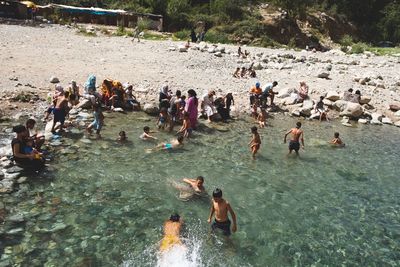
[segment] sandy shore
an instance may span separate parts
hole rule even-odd
[[[72,79],[82,85],[89,74],[96,74],[99,83],[104,77],[132,83],[142,103],[157,101],[160,86],[167,81],[173,91],[179,89],[185,92],[192,87],[200,95],[210,89],[216,90],[218,96],[232,91],[240,111],[248,111],[248,90],[257,80],[263,84],[277,80],[279,84],[277,91],[288,88],[297,88],[299,81],[306,81],[310,88],[312,99],[329,91],[336,91],[340,93],[351,87],[371,97],[372,112],[378,112],[392,118],[393,122],[400,120],[388,108],[389,104],[400,103],[400,59],[395,57],[381,57],[366,55],[343,55],[339,53],[317,53],[279,49],[271,49],[248,47],[253,56],[261,52],[270,59],[264,69],[257,71],[258,79],[236,79],[231,76],[236,67],[245,63],[238,62],[238,58],[228,53],[219,58],[210,53],[190,50],[186,53],[167,50],[171,46],[176,46],[180,44],[172,41],[145,41],[133,44],[130,38],[101,36],[89,37],[76,34],[76,30],[57,25],[46,25],[45,28],[0,24],[0,59],[2,63],[0,70],[0,93],[3,109],[18,111],[18,103],[10,102],[9,97],[21,91],[34,92],[44,97],[54,87],[48,82],[51,76],[57,76],[65,87]],[[354,81],[354,77],[377,77],[381,75],[383,87],[364,85]],[[321,79],[316,76],[331,66],[330,79]],[[224,45],[228,51],[237,51],[237,46]],[[287,54],[293,55],[294,59],[287,56]],[[33,109],[36,103],[31,103]],[[306,59],[299,62],[299,58]]]

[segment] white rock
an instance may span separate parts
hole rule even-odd
[[[218,51],[214,53],[214,56],[218,57],[222,57],[222,53]]]
[[[281,104],[286,105],[293,105],[296,101],[297,97],[293,95],[290,96],[285,98],[281,101]]]
[[[348,102],[344,109],[340,112],[340,115],[343,116],[347,116],[351,117],[356,118],[362,115],[363,114],[363,110],[361,105],[357,103]]]
[[[360,99],[360,104],[362,105],[367,104],[371,101],[371,97],[369,96],[362,95]]]
[[[365,119],[360,118],[358,121],[358,123],[365,124],[369,123],[368,122],[368,121],[369,120]]]
[[[143,110],[146,113],[152,115],[157,115],[159,111],[158,107],[154,104],[148,103],[144,105]]]
[[[297,109],[296,109],[292,111],[291,114],[291,115],[296,117],[300,117],[301,113],[301,111]]]
[[[393,123],[391,119],[387,117],[383,117],[385,118],[382,118],[382,122],[383,124],[387,124],[392,125]]]
[[[379,113],[373,113],[371,114],[372,120],[370,122],[371,124],[378,125],[382,124],[382,115]]]
[[[325,99],[327,99],[334,102],[340,99],[340,95],[335,91],[328,91],[327,95],[326,95]]]
[[[255,62],[255,64],[253,66],[254,69],[257,70],[261,70],[263,68],[261,63],[259,62]]]
[[[169,49],[167,50],[172,51],[176,51],[176,47],[175,46],[171,46],[167,48]]]
[[[225,53],[225,47],[219,46],[216,48],[216,52]]]
[[[400,127],[400,120],[394,123],[395,126]]]
[[[324,105],[329,106],[327,107],[332,107],[335,102],[332,101],[325,98],[323,100]]]
[[[400,110],[398,110],[398,111],[393,114],[397,117],[400,117]]]
[[[279,94],[275,96],[278,98],[286,98],[290,96],[291,94],[296,93],[297,95],[298,91],[294,88],[283,88],[279,90]]]
[[[216,48],[213,46],[214,47],[210,47],[207,51],[210,53],[215,53],[216,52]]]
[[[329,79],[329,75],[331,75],[327,72],[320,72],[322,73],[318,74],[317,78],[318,76],[318,78]]]
[[[181,52],[187,52],[187,47],[186,47],[183,45],[179,45],[178,47],[178,51]]]
[[[337,101],[335,101],[332,106],[332,107],[338,111],[343,111],[345,108],[348,102],[349,101],[339,100]]]

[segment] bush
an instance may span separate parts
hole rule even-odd
[[[185,29],[180,31],[179,31],[175,33],[174,32],[174,37],[180,40],[186,40],[190,39],[190,30]]]
[[[360,54],[364,52],[368,47],[366,44],[360,42],[355,44],[354,44],[351,49],[351,53],[356,54]]]
[[[231,42],[228,35],[222,32],[216,30],[210,29],[212,30],[207,31],[205,35],[205,41],[213,43],[220,43],[224,44],[229,43]]]

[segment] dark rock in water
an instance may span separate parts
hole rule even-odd
[[[14,173],[18,173],[24,170],[22,169],[24,168],[22,168],[18,166],[14,166],[9,168],[6,170],[6,173],[10,173],[8,174]]]

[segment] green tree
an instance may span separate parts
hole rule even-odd
[[[379,24],[379,28],[381,29],[382,36],[385,40],[389,40],[396,43],[400,43],[400,2],[396,2],[391,3],[386,6],[382,12],[384,15]]]

